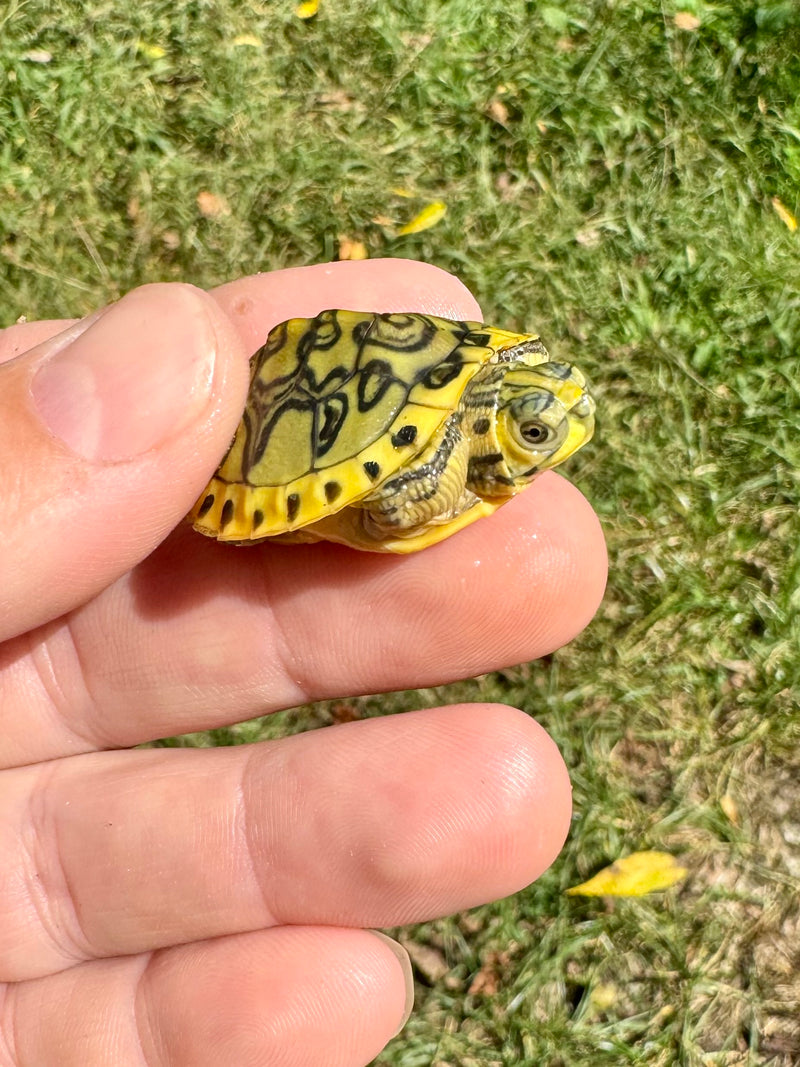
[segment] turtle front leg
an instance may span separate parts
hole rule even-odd
[[[366,531],[377,540],[387,536],[395,537],[418,532],[432,525],[438,526],[448,523],[478,502],[478,497],[466,487],[470,448],[460,429],[460,413],[455,413],[447,419],[442,431],[408,467],[402,469],[373,492],[353,505],[363,511],[362,520]]]

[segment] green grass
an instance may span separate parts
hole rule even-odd
[[[569,470],[603,519],[611,554],[611,582],[601,613],[582,637],[544,662],[446,689],[308,709],[212,735],[213,743],[234,743],[347,715],[376,713],[461,697],[504,700],[533,711],[556,738],[572,770],[577,816],[565,853],[539,884],[507,901],[406,933],[448,969],[443,978],[419,953],[418,1012],[379,1060],[381,1067],[531,1064],[549,1067],[796,1065],[800,1060],[800,760],[800,491],[800,240],[773,210],[772,197],[800,216],[800,14],[795,3],[605,2],[540,5],[519,0],[322,1],[319,16],[303,24],[288,4],[59,2],[13,2],[0,31],[0,319],[78,315],[144,281],[181,278],[207,286],[243,273],[334,258],[339,233],[363,240],[372,254],[427,259],[458,273],[479,297],[488,320],[510,328],[536,325],[559,354],[577,359],[597,384],[601,426],[596,443]],[[692,873],[682,888],[637,901],[581,902],[562,891],[626,851],[659,847],[680,855]],[[444,222],[423,234],[398,239],[395,229],[433,198],[449,204]],[[195,199],[202,190],[226,198],[230,213],[204,218]],[[696,30],[675,27],[677,10],[697,15]],[[239,34],[256,35],[264,47],[234,43]]]

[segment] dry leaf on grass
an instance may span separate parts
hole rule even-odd
[[[198,193],[196,199],[197,205],[201,215],[207,218],[217,217],[224,214],[229,214],[230,210],[227,203],[224,198],[204,189]]]
[[[368,258],[368,250],[363,242],[350,238],[345,235],[338,235],[338,260],[364,260]]]

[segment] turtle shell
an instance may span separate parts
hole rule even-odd
[[[506,333],[477,322],[455,321],[414,313],[381,314],[331,309],[309,319],[291,319],[272,328],[265,344],[251,358],[251,383],[245,410],[227,455],[188,517],[198,531],[224,541],[249,542],[291,533],[335,513],[362,498],[417,457],[456,407],[468,382],[486,362],[503,360],[503,349],[514,346],[514,358],[537,364],[549,358],[537,336]]]

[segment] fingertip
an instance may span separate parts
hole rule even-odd
[[[311,317],[323,310],[335,308],[381,312],[416,311],[453,319],[481,320],[481,310],[474,297],[457,277],[434,265],[418,261],[387,258],[362,261],[347,261],[292,268],[237,279],[213,290],[213,295],[235,324],[252,351],[260,346],[271,327],[290,317]]]
[[[373,931],[346,928],[296,925],[215,939],[157,953],[137,994],[137,1009],[148,1021],[146,1048],[168,1049],[170,1063],[290,1063],[299,1067],[323,1064],[344,1067],[370,1062],[404,1024],[409,1014],[410,965],[402,965],[403,949]]]
[[[535,658],[549,653],[572,641],[590,622],[602,602],[608,575],[607,547],[599,518],[585,496],[560,473],[549,471],[542,474],[531,487],[490,518],[499,521],[497,533],[503,536],[509,577],[517,572],[528,596],[527,620],[535,625],[528,637],[537,644]]]
[[[475,839],[483,866],[495,880],[489,895],[497,897],[515,892],[535,881],[549,868],[559,855],[569,832],[572,812],[572,789],[567,766],[555,741],[532,715],[514,706],[498,703],[481,703],[454,706],[437,710],[456,719],[456,733],[461,750],[481,759],[481,781],[485,799],[483,826],[476,820]]]

